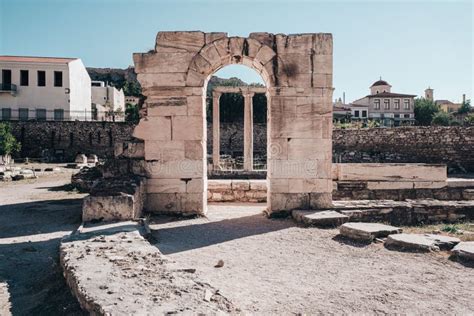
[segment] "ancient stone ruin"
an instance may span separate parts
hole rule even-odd
[[[212,74],[221,68],[231,64],[241,64],[252,68],[261,74],[267,88],[268,120],[268,200],[268,214],[286,212],[298,208],[307,209],[331,206],[332,194],[331,164],[332,148],[332,34],[298,34],[292,35],[261,33],[251,33],[247,38],[237,37],[228,37],[226,33],[195,32],[158,32],[155,48],[152,52],[134,54],[135,68],[145,96],[145,112],[134,132],[134,137],[144,141],[144,167],[147,183],[146,210],[156,213],[172,213],[205,214],[207,202],[206,131],[205,95],[208,80]]]

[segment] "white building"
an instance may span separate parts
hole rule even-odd
[[[1,81],[0,88],[0,105],[1,111],[0,120],[87,120],[91,118],[91,80],[81,60],[76,58],[31,57],[9,56],[0,56]]]
[[[122,89],[119,90],[114,87],[107,85],[102,81],[92,81],[91,85],[92,95],[92,108],[96,115],[93,119],[100,120],[113,120],[115,121],[124,119],[125,103],[125,97]]]

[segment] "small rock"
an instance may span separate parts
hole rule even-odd
[[[206,289],[205,292],[204,297],[204,301],[209,302],[210,302],[213,295],[213,294],[210,290]]]
[[[393,226],[376,223],[351,222],[349,223],[344,223],[340,228],[340,234],[346,237],[353,239],[367,241],[372,241],[377,238],[386,237],[391,234],[401,233],[402,229]]]
[[[221,258],[221,261],[220,259],[214,267],[216,268],[220,268],[224,266],[224,262]]]

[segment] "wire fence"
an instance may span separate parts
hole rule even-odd
[[[0,115],[0,121],[124,121],[125,115],[121,112],[114,112],[110,111],[106,112],[102,111],[85,110],[81,111],[76,111],[60,109],[40,109],[38,108],[34,109],[22,108],[18,109],[2,108]]]

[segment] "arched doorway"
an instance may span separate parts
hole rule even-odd
[[[207,203],[207,184],[205,104],[207,82],[212,74],[226,65],[242,64],[252,68],[261,74],[267,88],[268,116],[267,140],[268,164],[267,188],[268,192],[268,214],[274,215],[294,209],[306,209],[326,207],[331,204],[332,181],[331,177],[332,131],[332,38],[330,34],[302,34],[290,35],[263,33],[251,33],[248,38],[228,37],[226,33],[205,33],[197,32],[160,32],[157,36],[155,50],[144,54],[134,54],[135,68],[145,96],[146,113],[134,131],[134,136],[145,141],[145,167],[148,179],[146,209],[150,212],[192,214],[205,214]]]

